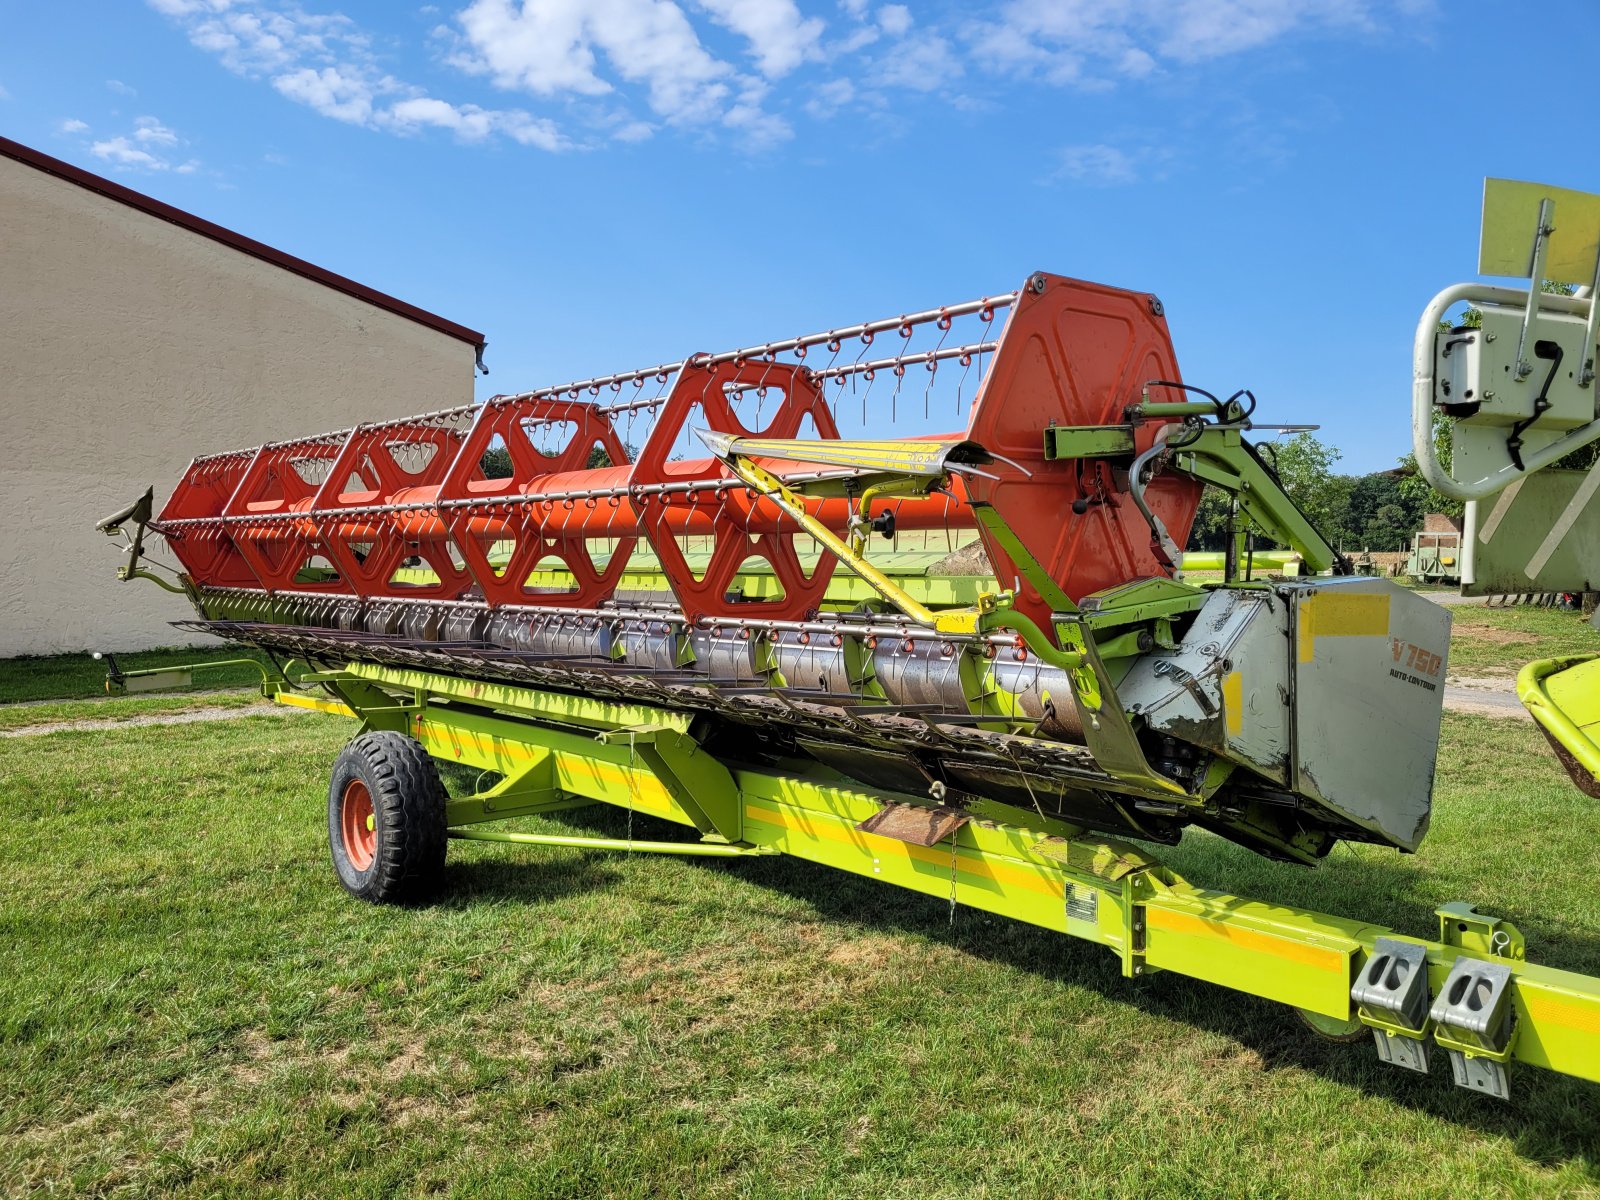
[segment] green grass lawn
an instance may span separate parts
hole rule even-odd
[[[1600,652],[1600,632],[1578,613],[1526,606],[1498,607],[1476,604],[1452,606],[1453,625],[1448,670],[1453,675],[1511,675],[1527,661],[1560,655]]]
[[[793,860],[699,861],[452,843],[446,898],[414,911],[362,906],[338,889],[326,857],[325,773],[352,726],[334,717],[270,715],[220,723],[59,734],[0,742],[0,947],[0,1189],[97,1195],[970,1196],[1600,1195],[1600,1088],[1518,1069],[1509,1106],[1454,1089],[1441,1054],[1430,1079],[1379,1066],[1372,1048],[1317,1042],[1287,1010],[1171,975],[1124,981],[1108,951],[947,905]],[[1600,974],[1600,822],[1527,723],[1447,716],[1432,835],[1419,855],[1343,848],[1316,871],[1271,864],[1215,838],[1193,834],[1167,858],[1194,881],[1432,935],[1436,903],[1467,898],[1520,923],[1535,961]],[[531,825],[621,834],[626,814],[591,810]]]

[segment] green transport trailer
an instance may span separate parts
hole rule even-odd
[[[1456,531],[1419,531],[1414,535],[1403,570],[1404,574],[1418,585],[1433,584],[1453,586],[1461,583],[1461,563],[1462,551],[1461,534]]]

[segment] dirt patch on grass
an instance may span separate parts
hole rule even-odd
[[[1452,631],[1454,636],[1496,645],[1508,645],[1533,642],[1534,638],[1527,633],[1499,628],[1494,626],[1457,623]]]
[[[314,1046],[301,1039],[270,1039],[262,1030],[250,1029],[238,1037],[238,1057],[217,1080],[191,1077],[174,1084],[167,1095],[172,1116],[190,1126],[196,1113],[214,1105],[222,1092],[234,1088],[252,1090],[267,1086],[273,1074],[296,1071],[325,1071],[334,1077],[334,1090],[325,1098],[352,1111],[371,1103],[397,1125],[466,1117],[476,1106],[476,1088],[468,1082],[463,1064],[453,1056],[429,1054],[420,1033],[386,1045],[373,1056],[356,1043],[327,1047]],[[490,1051],[498,1056],[503,1047],[491,1045]]]
[[[836,945],[825,956],[828,963],[847,968],[879,968],[902,954],[903,944],[891,937],[864,935]]]
[[[392,1082],[403,1079],[410,1075],[420,1073],[430,1064],[419,1041],[408,1044],[382,1067],[379,1074],[384,1080]]]
[[[123,719],[84,719],[28,725],[13,729],[0,730],[0,738],[34,737],[65,732],[100,732],[141,727],[177,725],[225,720],[254,716],[304,712],[308,710],[264,703],[230,707],[212,706],[181,711],[176,713],[129,716]]]
[[[901,989],[943,968],[951,951],[895,936],[858,932],[846,937],[815,927],[805,927],[768,936],[756,933],[745,943],[702,945],[669,955],[653,949],[625,956],[618,964],[617,977],[628,981],[629,991],[665,1028],[692,1029],[701,1034],[763,1018],[776,1009],[793,1016],[812,1012],[883,989]]]

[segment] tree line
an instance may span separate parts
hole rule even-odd
[[[1365,550],[1386,551],[1406,549],[1414,532],[1421,527],[1425,513],[1439,511],[1459,517],[1462,505],[1448,501],[1403,465],[1394,470],[1357,475],[1336,472],[1335,466],[1342,454],[1310,433],[1301,433],[1282,442],[1258,447],[1270,466],[1274,466],[1285,490],[1329,543],[1346,552]],[[1196,516],[1189,546],[1206,550],[1224,550],[1229,519],[1229,495],[1215,488],[1207,487]]]

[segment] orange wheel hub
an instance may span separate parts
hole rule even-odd
[[[374,809],[371,795],[365,783],[358,779],[351,779],[342,794],[340,822],[341,836],[346,855],[352,867],[359,871],[366,871],[374,861],[376,844]]]

